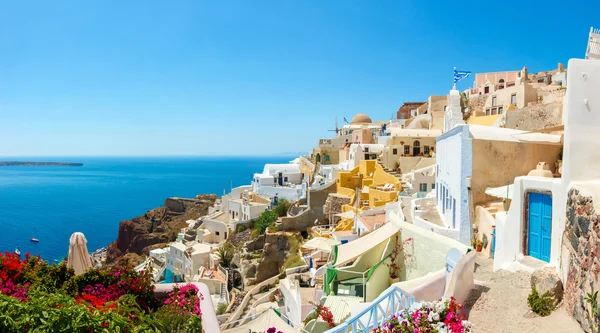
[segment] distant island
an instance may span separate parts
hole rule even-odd
[[[0,161],[0,166],[83,166],[83,163],[63,162],[30,162],[10,161]]]

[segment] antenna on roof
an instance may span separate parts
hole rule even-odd
[[[336,136],[338,136],[338,134],[340,131],[339,127],[338,126],[338,119],[336,116],[335,129],[336,130],[329,130],[327,131],[332,131],[336,133]]]

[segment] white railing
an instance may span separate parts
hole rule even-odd
[[[165,264],[161,266],[160,265],[159,271],[154,276],[154,281],[155,283],[159,282],[166,269],[166,264]]]
[[[223,277],[225,280],[225,290],[226,304],[229,304],[230,300],[229,296],[230,297],[228,289],[228,283],[229,277],[228,270],[227,270],[220,265],[218,265],[218,271],[222,278]]]
[[[596,59],[600,60],[600,29],[591,27],[589,36],[588,43],[586,50],[586,59]]]
[[[402,289],[392,285],[381,294],[366,308],[352,316],[339,325],[324,332],[329,333],[351,332],[355,333],[360,332],[370,332],[377,327],[382,325],[393,315],[398,313],[403,309],[409,308],[415,301],[414,297],[410,294]]]

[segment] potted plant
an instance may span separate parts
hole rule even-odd
[[[477,240],[476,243],[476,250],[477,252],[481,252],[482,251],[483,243],[481,240]]]

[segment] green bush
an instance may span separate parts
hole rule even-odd
[[[251,241],[252,240],[260,236],[260,231],[259,233],[258,229],[254,229],[251,234],[250,237]]]
[[[241,225],[237,227],[237,232],[240,233],[246,230],[246,228],[242,225]]]
[[[127,331],[134,332],[163,332],[155,319],[150,315],[146,315],[137,305],[134,298],[130,295],[124,295],[118,301],[117,308],[121,310],[105,312],[97,310],[92,312],[85,306],[76,302],[68,295],[56,293],[47,293],[39,291],[29,291],[30,300],[26,302],[20,301],[13,297],[0,294],[0,332],[24,332],[32,329],[37,332],[123,332]],[[135,322],[129,318],[136,318]]]
[[[51,265],[37,257],[27,257],[23,261],[15,254],[0,254],[0,328],[0,332],[143,332],[201,332],[202,318],[192,311],[182,311],[181,307],[166,306],[155,295],[151,272],[143,271],[139,273],[133,269],[125,262],[123,267],[113,267],[106,269],[90,269],[83,274],[75,276],[72,269],[63,264]]]
[[[154,315],[157,327],[161,333],[187,333],[202,332],[201,319],[200,317],[189,314],[182,314],[180,309],[176,304],[171,304],[166,306],[161,307]]]
[[[300,248],[300,242],[297,236],[288,236],[289,250],[290,254],[296,254],[299,252]]]
[[[287,212],[292,205],[291,202],[285,199],[280,199],[278,202],[277,206],[275,207],[275,211],[279,217],[283,217],[287,215]]]
[[[540,297],[537,291],[534,287],[532,291],[528,298],[528,303],[533,312],[538,314],[541,316],[548,316],[554,309],[553,301],[550,295],[549,290]]]
[[[268,227],[272,225],[277,219],[277,213],[273,211],[269,210],[265,210],[259,217],[256,223],[256,229],[254,230],[258,230],[259,234],[264,234],[267,228]]]
[[[296,267],[306,265],[305,261],[297,254],[290,254],[286,259],[283,265],[284,269],[287,269]]]
[[[227,309],[227,304],[223,303],[219,303],[217,307],[216,313],[217,315],[221,315],[225,313]]]

